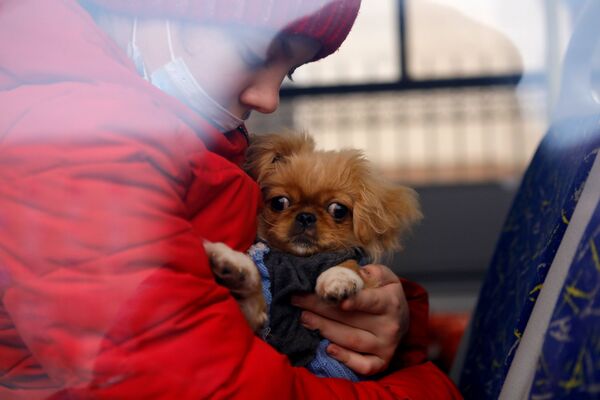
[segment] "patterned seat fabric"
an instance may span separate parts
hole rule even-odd
[[[506,221],[481,290],[480,297],[471,324],[471,333],[458,386],[466,399],[496,399],[499,394],[544,280],[572,216],[600,146],[600,118],[594,117],[565,120],[551,128],[540,145],[524,177]],[[556,385],[563,385],[565,390],[572,388],[583,373],[581,369],[587,360],[598,360],[600,324],[590,325],[589,320],[600,318],[594,307],[598,305],[598,287],[600,280],[596,275],[600,269],[595,243],[598,244],[598,212],[581,242],[576,260],[564,289],[564,296],[556,309],[544,348],[533,390],[546,393]],[[565,316],[584,309],[590,310],[585,318],[571,323],[584,325],[573,342],[560,342],[561,324]],[[569,360],[579,366],[577,371],[560,367]],[[594,347],[594,354],[581,349],[581,345]]]

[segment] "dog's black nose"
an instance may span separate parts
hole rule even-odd
[[[308,227],[312,226],[316,223],[317,219],[315,215],[311,213],[307,213],[303,212],[298,214],[297,213],[296,220],[304,227]]]

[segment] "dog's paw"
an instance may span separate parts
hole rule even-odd
[[[344,267],[337,266],[329,269],[324,272],[318,277],[316,285],[316,292],[318,296],[324,299],[337,302],[341,301],[354,295],[364,287],[364,282],[358,274],[352,270]]]
[[[244,299],[237,300],[247,321],[253,331],[258,332],[267,325],[268,319],[266,303],[261,293]]]
[[[261,290],[261,286],[259,273],[252,260],[245,254],[233,250],[223,243],[218,243],[204,242],[204,248],[210,260],[212,269],[217,281],[221,284],[230,289],[233,294],[242,297],[246,297]]]

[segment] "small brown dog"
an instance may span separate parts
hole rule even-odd
[[[422,217],[416,194],[411,188],[394,185],[377,174],[359,150],[318,151],[312,138],[306,135],[274,134],[254,137],[247,153],[246,171],[259,183],[263,196],[264,206],[259,216],[258,237],[272,248],[298,256],[306,257],[317,253],[360,248],[376,262],[385,251],[399,249],[399,237]],[[245,255],[238,253],[219,243],[204,243],[215,273],[236,296],[252,328],[256,330],[266,322],[266,309],[262,298],[260,280],[254,263]],[[322,298],[339,302],[373,283],[363,281],[358,271],[360,267],[356,261],[350,260],[328,269],[318,276],[315,291]]]

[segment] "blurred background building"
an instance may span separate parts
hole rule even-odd
[[[282,92],[281,105],[275,116],[253,116],[249,122],[249,129],[256,133],[280,131],[284,128],[310,132],[322,149],[359,148],[388,176],[400,183],[414,186],[421,196],[425,219],[406,242],[406,249],[388,262],[401,275],[421,283],[430,291],[432,312],[468,316],[475,303],[481,279],[491,257],[497,237],[520,178],[548,125],[559,82],[561,58],[568,39],[571,24],[582,1],[576,0],[363,0],[362,10],[349,38],[336,55],[320,62],[300,68],[294,75],[294,82],[287,82]]]

